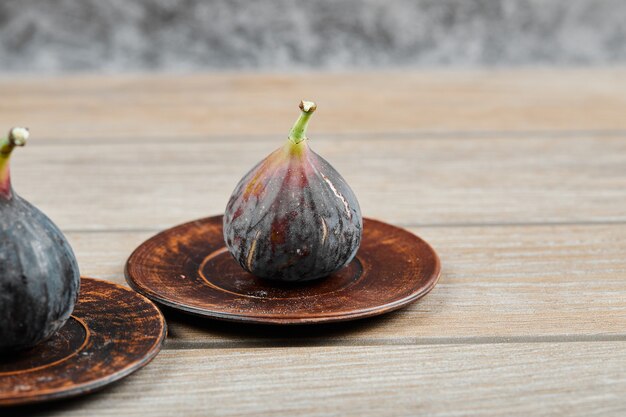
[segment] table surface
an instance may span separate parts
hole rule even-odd
[[[185,221],[221,213],[235,184],[252,165],[283,143],[296,115],[300,98],[317,100],[319,106],[308,130],[312,147],[332,163],[351,184],[366,215],[408,228],[430,242],[441,255],[443,269],[439,284],[427,297],[401,311],[357,322],[310,327],[269,327],[217,322],[166,311],[170,332],[162,353],[145,369],[98,393],[78,399],[12,410],[16,414],[79,416],[328,415],[552,415],[601,416],[626,414],[626,107],[626,69],[448,71],[329,74],[253,74],[82,76],[54,78],[0,77],[0,126],[26,125],[31,128],[31,143],[12,158],[13,180],[16,191],[46,212],[66,233],[75,250],[83,275],[124,283],[123,266],[132,249],[158,231]]]

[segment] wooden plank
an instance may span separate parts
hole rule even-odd
[[[411,346],[319,347],[295,348],[179,350],[162,352],[148,367],[119,384],[82,400],[40,406],[17,411],[33,416],[46,415],[83,416],[170,416],[174,413],[191,417],[208,415],[235,416],[271,416],[275,415],[332,416],[428,415],[437,416],[467,415],[476,416],[623,416],[626,412],[626,342],[605,343],[559,343]]]
[[[382,136],[368,140],[347,139],[339,141],[312,138],[312,147],[334,164],[355,190],[365,215],[400,224],[475,224],[545,222],[605,222],[626,221],[626,141],[622,138],[539,138],[513,139],[503,137],[466,139],[458,138],[415,140],[411,137],[386,139]],[[189,220],[222,212],[233,189],[245,172],[286,139],[284,138],[220,142],[201,141],[157,143],[127,143],[100,141],[86,145],[36,141],[15,155],[13,162],[14,184],[19,193],[46,212],[65,230],[86,230],[164,228]]]
[[[553,70],[442,71],[368,73],[238,74],[172,75],[83,75],[56,78],[2,77],[0,83],[3,99],[0,105],[0,126],[27,125],[39,136],[86,139],[120,137],[146,138],[163,137],[268,134],[285,134],[295,117],[297,103],[302,97],[319,101],[319,115],[312,128],[313,132],[336,133],[408,132],[415,131],[468,131],[605,130],[626,129],[624,114],[626,109],[626,69],[559,69]]]
[[[443,270],[439,284],[427,297],[403,310],[379,318],[331,326],[281,328],[277,327],[241,325],[202,319],[166,311],[170,330],[168,347],[218,347],[315,344],[363,344],[434,343],[545,339],[588,340],[610,340],[616,337],[626,337],[626,257],[626,225],[589,225],[581,226],[450,227],[416,228],[409,229],[432,243],[441,255]],[[69,233],[69,238],[76,251],[83,274],[123,283],[123,265],[132,250],[149,236],[150,232],[105,233]]]

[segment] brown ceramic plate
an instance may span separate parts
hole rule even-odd
[[[144,297],[125,287],[96,279],[82,278],[79,299],[71,318],[52,338],[28,351],[0,358],[0,406],[23,404],[72,397],[92,392],[129,375],[149,363],[160,350],[166,334],[166,326],[163,316],[155,305]]]
[[[424,296],[436,285],[440,271],[440,262],[436,253],[428,243],[406,230],[373,219],[365,219],[362,242],[356,258],[348,266],[331,276],[319,280],[302,283],[279,283],[258,278],[244,271],[232,257],[224,245],[222,230],[222,216],[215,216],[180,225],[157,234],[138,247],[129,258],[126,267],[126,277],[129,284],[136,290],[154,301],[172,308],[197,315],[224,320],[271,324],[298,324],[343,321],[372,316],[398,309]]]

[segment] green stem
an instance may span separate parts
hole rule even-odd
[[[312,114],[316,109],[316,105],[314,102],[306,101],[301,101],[299,106],[301,110],[301,114],[293,126],[290,132],[289,136],[289,140],[296,144],[297,144],[307,139],[306,134],[307,125],[310,118]]]
[[[7,137],[0,139],[0,195],[10,198],[12,194],[12,190],[10,178],[10,172],[9,165],[11,153],[16,146],[24,146],[28,137],[28,129],[24,128],[12,128]]]

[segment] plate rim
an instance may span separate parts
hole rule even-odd
[[[140,298],[143,302],[147,302],[155,311],[161,325],[159,335],[151,347],[147,350],[145,355],[138,361],[130,363],[123,368],[106,376],[102,376],[92,380],[75,385],[68,389],[52,389],[45,391],[41,391],[33,395],[28,396],[10,397],[0,398],[0,408],[53,401],[78,397],[95,392],[126,377],[148,365],[161,351],[167,336],[168,329],[166,320],[163,314],[157,305],[147,297],[123,285],[106,280],[91,277],[81,276],[81,286],[83,281],[94,281],[119,288],[132,293]],[[82,320],[80,316],[72,314],[72,317]]]
[[[290,316],[276,317],[262,315],[229,313],[177,303],[163,297],[149,288],[141,286],[133,280],[129,271],[129,266],[136,253],[147,243],[178,228],[191,225],[195,223],[224,217],[220,214],[196,219],[167,228],[157,233],[145,240],[135,248],[125,263],[124,272],[126,281],[132,289],[156,303],[171,309],[195,316],[229,322],[268,325],[297,325],[318,324],[350,321],[380,315],[397,310],[427,295],[437,284],[441,276],[441,263],[439,255],[432,245],[418,235],[404,228],[374,218],[364,217],[366,221],[379,223],[399,229],[410,234],[419,240],[433,256],[433,272],[427,277],[425,286],[403,298],[368,308],[364,308],[348,312],[324,314],[315,316],[299,317]]]

